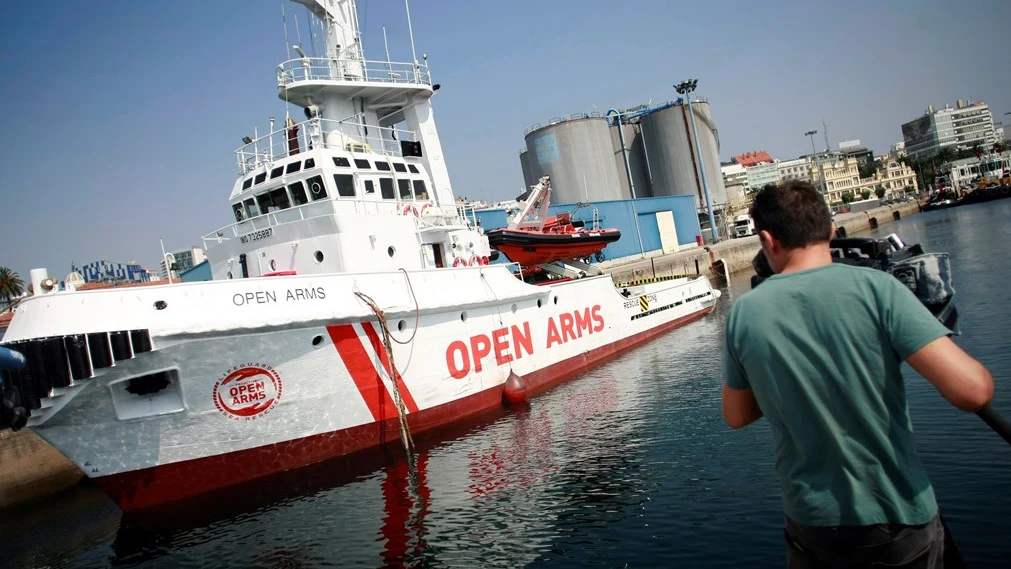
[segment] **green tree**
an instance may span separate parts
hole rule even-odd
[[[854,192],[848,192],[841,195],[841,200],[842,200],[844,204],[849,204],[853,202],[855,197],[853,193]]]
[[[872,193],[870,189],[863,189],[860,194],[862,200],[866,200],[869,199]]]
[[[882,184],[876,184],[874,192],[877,198],[880,199],[884,197],[886,192],[886,191]]]
[[[951,147],[944,147],[939,150],[934,156],[933,161],[940,165],[949,162],[953,160],[958,159],[958,157],[955,151],[953,151]]]
[[[882,165],[880,160],[876,159],[865,163],[858,164],[858,169],[860,178],[871,178],[881,169]]]
[[[21,296],[24,292],[24,283],[20,276],[15,272],[6,267],[0,266],[0,300],[3,300],[8,306],[12,300]]]

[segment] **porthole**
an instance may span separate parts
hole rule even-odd
[[[324,259],[324,255],[322,251],[318,250],[314,252],[314,258],[316,263],[322,263]]]
[[[316,335],[312,340],[312,345],[315,346],[319,346],[323,341],[323,336],[321,335]]]
[[[271,259],[269,264],[272,271],[276,271],[277,269],[277,264],[275,259]]]
[[[228,271],[226,275],[227,277],[227,279],[233,279],[233,275],[231,271]]]
[[[517,313],[518,309],[517,303],[516,305],[515,303],[511,305],[511,311],[513,314]]]
[[[394,247],[393,246],[389,246],[391,247],[388,247],[387,252],[389,257],[394,257],[396,251]]]
[[[462,322],[466,322],[468,317],[468,315],[466,311],[462,311],[464,312],[461,312],[461,320]]]
[[[541,299],[538,299],[536,304],[538,308],[542,307],[543,304]]]
[[[553,300],[554,304],[557,305],[559,300],[558,297],[559,296],[555,296]]]
[[[406,328],[406,323],[404,320],[400,320],[397,325],[398,331],[399,331],[403,332]]]

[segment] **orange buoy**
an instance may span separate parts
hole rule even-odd
[[[503,391],[504,397],[509,404],[517,404],[525,402],[527,398],[527,390],[525,380],[514,372],[511,372],[505,383]]]

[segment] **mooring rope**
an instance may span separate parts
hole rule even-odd
[[[402,378],[395,364],[391,341],[391,336],[384,313],[370,296],[356,290],[354,294],[367,304],[377,317],[383,334],[383,342],[390,368],[389,373],[393,386],[394,401],[398,413],[402,443],[409,462],[413,462],[414,446],[407,421],[407,410],[400,392],[398,381]]]

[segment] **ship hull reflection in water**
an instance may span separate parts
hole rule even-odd
[[[564,386],[565,402],[545,405],[541,399],[484,415],[469,423],[416,438],[418,452],[411,467],[398,444],[284,474],[150,512],[124,514],[112,549],[117,563],[143,563],[181,548],[203,550],[208,555],[223,555],[223,564],[296,567],[324,565],[414,566],[445,562],[474,566],[519,566],[536,560],[567,527],[579,524],[581,511],[592,509],[594,519],[609,513],[617,516],[640,499],[630,486],[639,457],[635,434],[638,423],[632,399],[639,396],[638,373],[620,379],[604,367]],[[258,543],[236,548],[236,540]],[[625,476],[613,478],[616,469]]]

